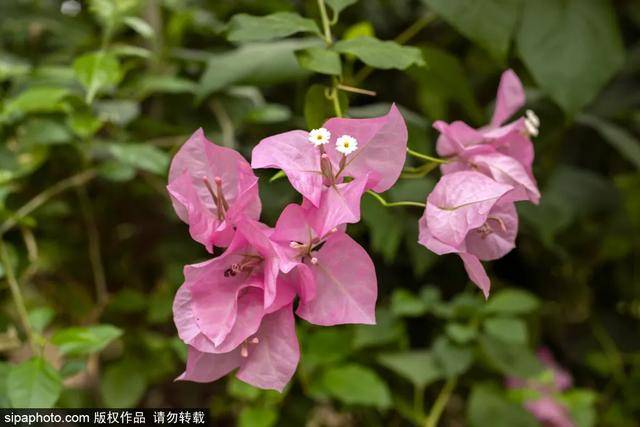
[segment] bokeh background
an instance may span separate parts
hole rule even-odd
[[[457,256],[436,257],[416,243],[419,208],[384,208],[365,195],[362,222],[348,229],[373,256],[379,280],[378,326],[317,327],[297,321],[303,357],[294,380],[283,394],[257,390],[229,377],[212,384],[172,382],[184,367],[185,351],[172,323],[171,300],[182,279],[182,266],[208,258],[173,212],[164,187],[169,158],[198,126],[216,143],[236,148],[246,156],[262,137],[290,129],[307,129],[333,113],[323,93],[331,78],[299,64],[293,52],[322,42],[310,33],[259,42],[228,40],[230,18],[237,13],[260,15],[287,10],[320,22],[317,1],[251,0],[2,0],[0,6],[0,250],[0,406],[209,407],[217,425],[266,426],[383,426],[425,425],[437,404],[441,426],[514,427],[540,425],[521,405],[531,394],[505,388],[505,377],[539,376],[535,350],[546,346],[573,377],[574,387],[556,396],[569,410],[576,426],[638,426],[640,410],[640,3],[632,0],[393,0],[327,1],[334,9],[344,7],[331,31],[338,40],[372,36],[419,48],[427,66],[397,64],[395,56],[379,57],[367,65],[354,55],[342,55],[343,83],[377,92],[376,97],[342,92],[350,117],[381,115],[393,101],[401,107],[410,129],[410,147],[425,153],[434,153],[433,120],[464,120],[477,127],[489,120],[501,71],[513,67],[526,85],[528,104],[541,118],[534,170],[543,194],[540,206],[521,205],[518,247],[504,258],[487,266],[494,286],[488,304],[469,282]],[[260,171],[264,221],[272,226],[284,204],[299,199],[286,180],[268,182],[274,171]],[[421,179],[401,180],[386,199],[423,201],[439,175],[436,170]],[[259,27],[249,38],[265,37]]]

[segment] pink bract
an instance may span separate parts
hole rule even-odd
[[[295,330],[295,326],[292,308],[290,303],[264,317],[259,328],[238,346],[227,352],[218,354],[203,352],[190,345],[189,350],[186,371],[176,379],[200,382],[209,382],[214,381],[226,375],[238,367],[237,378],[256,387],[282,391],[295,372],[299,358],[299,348]]]
[[[294,296],[294,288],[277,284],[279,265],[279,259],[268,238],[271,229],[254,221],[246,219],[238,224],[238,230],[228,249],[221,256],[205,262],[185,267],[185,282],[178,291],[174,303],[174,318],[180,338],[186,343],[201,351],[212,352],[227,352],[256,331],[263,316],[281,306],[283,298],[287,304]]]
[[[314,213],[298,205],[292,204],[286,207],[278,221],[271,239],[278,244],[282,259],[283,271],[289,273],[295,288],[299,290],[301,299],[296,313],[309,322],[320,325],[331,325],[351,323],[375,324],[375,304],[377,297],[377,282],[374,265],[365,250],[341,230],[334,229],[322,234],[312,223]]]
[[[457,121],[450,124],[442,121],[435,121],[434,126],[441,134],[438,139],[437,150],[439,155],[452,158],[451,162],[442,166],[442,173],[447,174],[462,170],[479,170],[498,181],[510,184],[520,188],[516,200],[529,200],[537,204],[540,196],[531,168],[534,156],[533,145],[527,134],[524,119],[520,118],[504,126],[505,121],[524,105],[525,99],[524,90],[516,74],[511,69],[503,72],[496,99],[496,107],[490,124],[480,129],[475,129],[463,122]]]
[[[478,172],[462,171],[443,176],[427,199],[425,212],[419,223],[419,242],[435,253],[441,255],[449,253],[457,253],[463,261],[466,270],[471,280],[488,296],[490,289],[490,281],[480,261],[498,259],[514,248],[518,225],[517,214],[510,197],[514,187],[497,182]]]
[[[551,353],[547,348],[540,348],[537,353],[539,359],[553,374],[552,382],[544,381],[536,379],[524,379],[512,377],[507,378],[506,384],[508,388],[523,389],[530,389],[539,393],[540,397],[530,399],[524,402],[525,408],[535,416],[540,421],[549,426],[556,427],[576,427],[570,416],[567,407],[557,399],[556,394],[570,388],[572,384],[572,379],[570,373],[564,369],[556,362]]]
[[[360,218],[360,199],[364,191],[371,189],[378,192],[386,191],[395,183],[401,173],[406,155],[407,128],[399,111],[394,104],[385,116],[367,119],[332,118],[322,126],[331,132],[331,137],[327,144],[317,147],[308,141],[309,132],[300,130],[290,131],[263,139],[254,149],[252,155],[252,168],[279,168],[283,170],[294,188],[303,195],[305,202],[317,208],[324,209],[326,228],[330,229],[340,224],[357,222]],[[358,148],[347,156],[338,152],[335,147],[336,140],[343,135],[350,135],[357,140]],[[347,176],[353,180],[346,181]],[[322,161],[323,153],[326,157]]]
[[[217,145],[207,140],[202,129],[198,129],[183,145],[173,158],[170,168],[167,188],[172,200],[173,207],[181,220],[188,224],[191,237],[205,246],[209,252],[213,252],[213,246],[226,247],[232,240],[236,223],[244,217],[257,220],[260,216],[261,206],[258,192],[257,179],[247,161],[235,150]]]

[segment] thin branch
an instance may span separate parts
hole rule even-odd
[[[339,84],[338,83],[337,88],[344,91],[349,92],[366,95],[371,96],[376,96],[377,94],[375,91],[359,88],[343,84]]]
[[[99,306],[104,306],[108,299],[108,292],[105,272],[103,264],[100,243],[100,235],[97,227],[90,200],[85,187],[78,187],[77,192],[83,217],[87,231],[88,242],[89,246],[89,255],[96,291],[97,301]]]
[[[16,211],[14,215],[4,221],[0,227],[0,236],[15,226],[19,222],[53,197],[71,188],[79,186],[94,178],[96,174],[94,170],[87,170],[78,174],[62,180],[37,195]]]
[[[415,207],[425,208],[426,206],[424,203],[408,201],[394,202],[387,202],[383,197],[376,193],[368,189],[366,193],[372,196],[381,204],[386,207],[412,206]]]
[[[420,159],[440,164],[445,164],[451,161],[447,159],[443,159],[426,155],[407,148],[407,152],[408,154]]]
[[[437,427],[439,420],[454,389],[457,383],[457,377],[453,377],[448,379],[437,397],[435,402],[430,411],[427,417],[424,427]]]
[[[33,353],[36,354],[38,349],[35,340],[33,331],[31,327],[28,315],[19,284],[16,279],[15,274],[8,255],[4,242],[0,237],[0,257],[7,281],[9,285],[14,303],[16,307],[20,321],[27,336]]]

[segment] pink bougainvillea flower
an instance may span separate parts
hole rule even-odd
[[[356,119],[334,118],[327,121],[323,127],[309,132],[298,130],[290,131],[263,139],[254,149],[252,155],[252,167],[257,168],[281,168],[295,189],[303,195],[308,204],[324,209],[333,215],[332,223],[327,225],[329,229],[343,223],[357,222],[360,218],[360,198],[365,190],[382,192],[390,188],[397,180],[402,170],[406,155],[407,129],[399,110],[393,105],[386,116],[367,119]]]
[[[311,220],[313,212],[295,204],[289,204],[278,219],[274,233],[269,237],[278,245],[281,256],[281,269],[289,276],[300,296],[300,302],[296,312],[299,316],[312,323],[325,326],[350,323],[375,324],[375,305],[377,297],[377,282],[374,264],[364,249],[340,229],[335,228],[324,234],[318,233]]]
[[[210,352],[225,352],[235,347],[258,329],[263,316],[281,306],[283,300],[287,303],[294,297],[294,289],[277,283],[279,268],[279,257],[268,237],[272,230],[255,221],[244,218],[238,225],[238,229],[229,247],[221,256],[205,262],[185,267],[185,282],[177,292],[173,306],[174,318],[180,338],[186,343],[201,351]]]
[[[575,427],[575,423],[571,419],[568,409],[556,396],[559,393],[572,387],[572,379],[570,373],[564,369],[556,362],[551,353],[547,348],[542,348],[538,350],[538,357],[543,364],[547,367],[552,375],[550,380],[544,376],[539,378],[525,379],[511,377],[506,380],[507,387],[515,389],[528,389],[537,392],[539,397],[529,399],[524,402],[524,406],[528,410],[540,421],[546,426],[557,427]]]
[[[201,351],[193,346],[189,346],[187,365],[184,373],[176,379],[198,382],[209,382],[214,381],[226,375],[238,367],[237,378],[256,387],[282,391],[295,372],[299,358],[299,348],[295,330],[295,326],[291,302],[271,313],[264,316],[258,329],[234,348],[222,353],[210,353]]]
[[[498,91],[495,110],[489,125],[476,130],[459,120],[450,124],[440,121],[434,122],[434,127],[441,133],[437,143],[437,151],[439,155],[452,158],[450,162],[442,166],[442,172],[446,174],[469,169],[478,170],[500,182],[510,184],[519,189],[518,194],[513,196],[515,200],[529,200],[537,204],[540,196],[531,168],[534,156],[533,145],[529,137],[538,134],[539,120],[532,111],[527,111],[525,118],[520,118],[513,122],[503,126],[504,122],[524,105],[525,99],[522,85],[512,69],[503,73]]]
[[[498,259],[514,248],[518,225],[517,214],[511,196],[514,186],[500,183],[480,173],[471,171],[462,171],[443,176],[427,199],[425,211],[419,222],[419,242],[435,253],[441,255],[449,253],[457,253],[463,261],[466,270],[470,278],[488,298],[490,287],[490,281],[480,261]]]
[[[229,245],[234,235],[236,223],[243,217],[258,220],[261,208],[256,177],[247,161],[236,150],[218,146],[207,140],[202,129],[198,129],[177,152],[172,161],[169,172],[169,182],[167,188],[177,215],[189,225],[189,231],[193,239],[203,244],[209,252],[213,252],[213,246],[225,247]]]

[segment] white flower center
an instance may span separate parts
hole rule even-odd
[[[318,147],[319,146],[326,144],[330,141],[331,135],[330,131],[325,128],[320,128],[318,129],[314,129],[309,132],[308,141]]]
[[[343,154],[347,155],[353,152],[357,149],[358,144],[356,139],[349,135],[342,135],[337,139],[336,144],[336,150]]]
[[[539,133],[540,119],[532,110],[528,109],[525,113],[525,127],[528,133],[532,136],[536,137]]]

